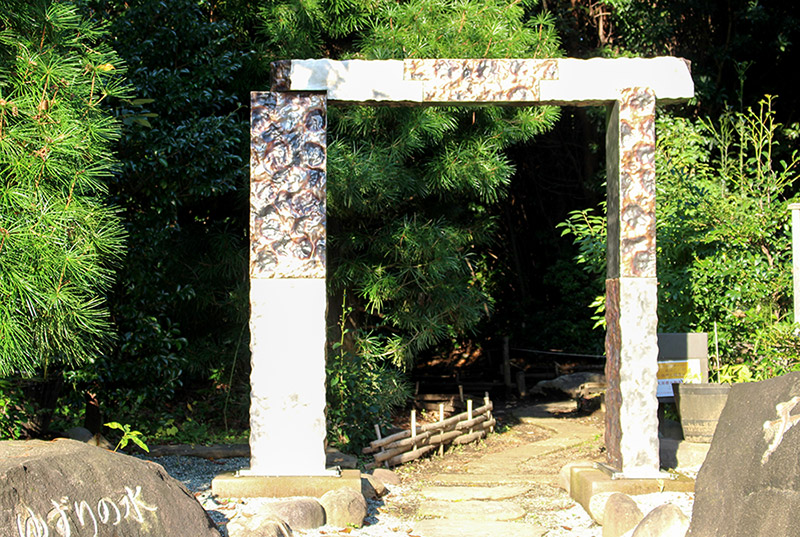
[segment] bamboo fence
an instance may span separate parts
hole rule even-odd
[[[484,398],[484,405],[474,409],[471,398],[467,400],[467,411],[444,419],[444,405],[440,404],[438,421],[417,426],[416,410],[411,410],[411,425],[409,429],[382,438],[379,426],[375,425],[377,439],[361,450],[365,454],[372,454],[375,462],[368,465],[373,467],[381,465],[388,467],[396,466],[416,459],[437,449],[442,454],[445,446],[451,444],[457,445],[470,443],[485,437],[488,432],[493,432],[496,421],[492,416],[493,405],[487,394]]]

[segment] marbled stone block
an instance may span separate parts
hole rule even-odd
[[[250,272],[251,278],[284,277],[325,278],[326,230],[326,100],[323,94],[254,92],[251,96],[251,113]]]
[[[480,59],[405,59],[405,79],[424,81],[423,101],[430,102],[472,103],[477,102],[488,103],[534,102],[539,100],[539,81],[543,79],[554,79],[557,73],[557,60],[518,59],[508,60]]]
[[[655,94],[648,88],[631,88],[623,90],[620,100],[614,104],[607,131],[608,245],[608,277],[656,277],[655,173]]]
[[[552,104],[568,104],[580,106],[601,105],[617,101],[625,88],[646,87],[651,88],[662,103],[686,101],[694,94],[689,62],[680,58],[659,57],[655,58],[594,58],[586,60],[571,58],[545,59],[417,59],[372,61],[360,60],[337,61],[328,59],[288,60],[273,64],[273,91],[326,91],[329,103],[360,103],[364,104],[401,103],[408,105],[480,102],[490,102],[495,105]]]

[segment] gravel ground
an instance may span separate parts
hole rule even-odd
[[[168,456],[150,459],[164,466],[168,473],[183,483],[198,499],[209,514],[221,528],[223,536],[227,537],[226,524],[246,505],[251,506],[265,500],[249,499],[234,501],[218,500],[210,495],[211,480],[220,473],[236,471],[249,465],[249,459],[240,458],[211,461],[193,457]],[[408,514],[420,500],[413,488],[405,485],[397,485],[389,488],[389,493],[379,501],[368,501],[368,515],[363,528],[340,532],[328,527],[304,531],[294,531],[295,535],[306,537],[328,537],[345,534],[354,537],[408,537],[411,532],[413,523]],[[564,494],[549,494],[545,496],[534,494],[523,499],[529,514],[526,521],[548,529],[545,537],[602,537],[602,528],[593,522],[584,509]],[[694,494],[668,492],[633,497],[644,513],[664,503],[674,503],[690,517]]]

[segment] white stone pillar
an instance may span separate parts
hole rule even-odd
[[[325,93],[254,92],[251,96],[251,189],[250,202],[251,398],[250,421],[251,475],[276,476],[308,476],[325,475],[325,380],[326,306],[325,267],[326,101]]]
[[[606,374],[607,380],[605,441],[609,465],[625,477],[636,478],[655,477],[659,475],[659,453],[657,407],[657,296],[655,230],[655,94],[648,88],[630,88],[622,91],[619,100],[612,105],[606,140],[607,162],[608,216],[606,302],[607,335],[606,340]]]

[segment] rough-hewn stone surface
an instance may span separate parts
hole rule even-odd
[[[663,57],[659,58],[596,58],[585,60],[571,58],[541,59],[421,60],[417,59],[373,61],[357,60],[336,61],[327,59],[292,60],[273,63],[273,91],[327,91],[328,100],[369,104],[382,101],[393,101],[408,104],[427,102],[467,102],[569,104],[581,106],[606,103],[618,98],[620,88],[645,86],[653,88],[659,100],[670,102],[683,101],[693,96],[693,86],[688,62],[680,58]],[[441,66],[436,76],[426,76],[420,71],[432,71]]]
[[[285,521],[292,530],[314,529],[326,524],[326,519],[325,512],[321,503],[314,498],[302,498],[283,499],[262,504],[259,508],[258,514],[268,514],[273,518]]]
[[[614,493],[609,497],[604,510],[603,537],[619,537],[634,528],[641,522],[644,517],[642,512],[636,503],[630,496],[620,493]]]
[[[757,383],[745,383],[732,386],[727,403],[722,413],[708,454],[696,480],[696,496],[689,537],[768,537],[796,535],[800,522],[800,427],[793,427],[800,419],[800,371]]]
[[[400,477],[394,472],[388,469],[380,468],[376,468],[371,471],[373,476],[381,481],[385,484],[392,485],[396,485],[401,483]]]
[[[657,366],[656,309],[657,283],[655,278],[637,277],[626,277],[606,280],[607,297],[606,308],[607,333],[606,342],[606,419],[605,442],[609,464],[630,478],[648,478],[657,477],[659,468],[657,402],[656,393],[658,364]],[[609,208],[613,204],[609,196]]]
[[[127,537],[154,536],[219,537],[220,533],[194,496],[179,482],[168,475],[160,465],[68,439],[58,439],[52,442],[36,441],[16,441],[0,442],[0,529],[3,535],[68,535],[72,537],[108,537],[120,535]]]
[[[689,519],[678,507],[672,504],[664,504],[652,510],[636,527],[631,537],[685,537],[689,525]]]
[[[576,399],[580,394],[580,389],[583,384],[591,382],[598,383],[605,383],[605,376],[599,373],[583,372],[576,373],[560,376],[555,379],[541,381],[536,384],[532,390],[533,393],[566,395],[571,398]]]
[[[294,534],[286,522],[276,517],[270,513],[245,513],[233,519],[227,526],[229,537],[290,537]]]
[[[358,492],[351,489],[338,489],[330,491],[323,495],[320,500],[325,512],[326,524],[335,527],[362,527],[364,519],[367,514],[367,505],[363,495]]]
[[[361,492],[365,498],[372,500],[376,500],[385,495],[388,491],[388,490],[382,481],[369,474],[362,474],[361,481]]]

